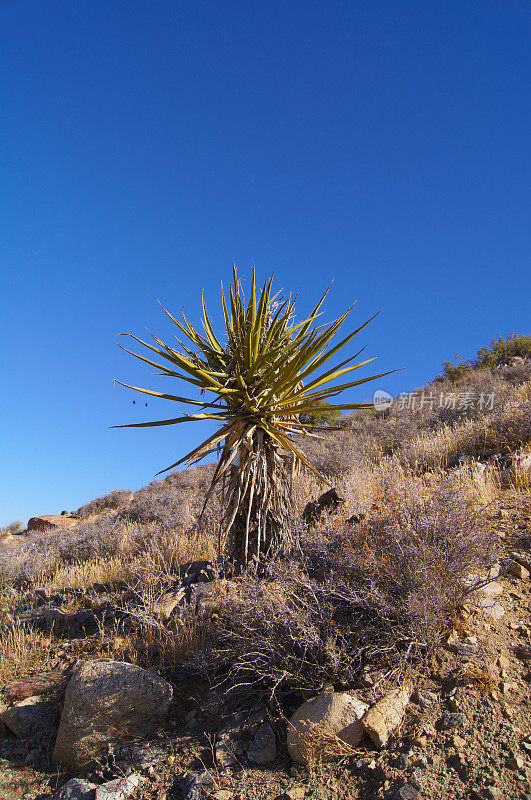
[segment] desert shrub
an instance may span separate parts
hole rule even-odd
[[[507,454],[525,448],[531,441],[530,391],[531,359],[522,364],[510,366],[502,365],[499,369],[470,371],[457,388],[444,377],[413,393],[410,400],[402,402],[398,398],[385,415],[371,413],[344,415],[342,425],[351,435],[350,458],[341,454],[340,435],[331,433],[327,445],[313,444],[316,449],[320,449],[321,467],[326,473],[326,460],[333,466],[340,459],[342,466],[354,466],[360,451],[377,463],[381,456],[398,455],[402,462],[419,469],[435,469],[453,467],[463,457],[488,458],[497,453]]]
[[[82,506],[74,513],[84,519],[97,514],[101,514],[108,511],[115,511],[129,504],[133,495],[132,491],[120,489],[122,490],[115,490],[107,494],[103,497],[97,498]]]
[[[163,479],[154,481],[136,493],[131,503],[118,514],[122,519],[141,524],[156,523],[165,527],[178,527],[186,530],[191,526],[201,513],[208,488],[215,469],[215,465],[207,465],[193,469],[188,469],[181,472],[175,472]],[[215,516],[219,510],[219,497],[214,493],[209,504],[207,517]]]
[[[299,415],[299,421],[306,425],[335,425],[341,417],[341,412],[337,410],[329,403],[323,401],[323,402],[317,404],[314,410],[310,412],[306,412]]]
[[[501,337],[492,340],[490,344],[479,349],[475,357],[463,362],[457,355],[457,364],[450,362],[443,362],[444,375],[453,383],[467,377],[473,370],[490,370],[503,365],[510,365],[512,360],[516,358],[527,359],[531,352],[531,336],[513,333],[505,339]]]
[[[397,452],[403,461],[421,470],[436,470],[455,466],[463,458],[483,459],[499,455],[507,455],[526,447],[531,441],[531,403],[526,401],[519,405],[507,408],[494,414],[477,419],[466,419],[462,423],[453,425],[443,425],[431,432],[424,432],[404,442]]]
[[[159,566],[164,560],[166,572],[172,570],[195,554],[197,558],[214,556],[215,550],[213,542],[217,540],[219,506],[217,496],[213,496],[202,519],[199,520],[209,482],[209,474],[215,468],[211,465],[172,474],[162,481],[157,481],[141,490],[115,514],[96,513],[92,504],[85,505],[88,515],[72,528],[55,530],[47,533],[31,532],[10,545],[0,549],[0,584],[25,583],[48,578],[63,565],[112,560],[119,551],[133,558],[138,552],[153,559],[156,551]],[[143,569],[140,562],[137,569]]]
[[[494,537],[480,508],[470,506],[470,497],[463,498],[458,483],[443,479],[433,493],[427,493],[418,479],[409,479],[390,462],[381,470],[379,491],[384,499],[382,508],[357,526],[335,525],[300,535],[298,552],[292,560],[273,563],[264,579],[246,575],[234,584],[235,598],[217,611],[216,618],[206,622],[208,636],[188,662],[204,669],[228,691],[246,695],[255,691],[277,696],[297,690],[318,691],[328,681],[337,686],[353,685],[365,666],[389,671],[404,669],[409,663],[421,660],[439,643],[442,631],[470,588],[466,580],[472,572],[481,574],[490,564],[495,552]]]
[[[381,448],[378,439],[372,435],[372,429],[366,423],[356,427],[346,427],[339,432],[322,430],[319,434],[319,438],[311,439],[304,442],[304,451],[320,472],[329,479],[335,479],[342,474],[366,461],[368,457],[377,461],[381,454]]]
[[[24,528],[22,521],[18,520],[10,523],[5,526],[0,527],[0,536],[7,534],[16,534],[22,531]]]

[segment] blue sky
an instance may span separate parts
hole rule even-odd
[[[406,368],[378,385],[394,393],[421,385],[439,373],[443,359],[470,355],[495,335],[529,331],[529,153],[530,5],[526,2],[374,2],[232,2],[108,0],[4,0],[0,6],[1,262],[0,523],[71,509],[114,488],[138,488],[200,441],[207,429],[189,425],[166,430],[110,430],[113,424],[163,417],[168,409],[163,402],[132,405],[133,393],[113,385],[113,377],[155,389],[163,381],[112,344],[119,332],[143,333],[145,324],[164,338],[172,335],[155,298],[177,313],[183,305],[196,322],[202,287],[216,322],[220,280],[230,281],[232,258],[245,276],[254,257],[259,278],[275,270],[277,287],[300,293],[301,315],[332,278],[336,278],[327,308],[330,318],[356,299],[355,324],[383,307],[383,313],[359,338],[369,354],[378,355],[377,370]],[[348,395],[363,401],[369,390]]]

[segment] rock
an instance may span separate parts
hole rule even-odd
[[[531,573],[531,559],[525,555],[515,552],[511,552],[511,558],[514,562],[518,563],[528,571]]]
[[[482,477],[485,473],[486,469],[486,464],[479,462],[473,462],[470,466],[471,476],[474,478],[478,478]]]
[[[426,708],[432,705],[438,701],[438,696],[436,693],[426,690],[418,690],[415,695],[415,699],[419,706],[423,708]]]
[[[77,778],[73,778],[63,785],[59,791],[54,796],[54,800],[93,800],[96,788],[96,785],[88,781]]]
[[[287,735],[287,744],[289,754],[294,761],[301,764],[306,764],[306,751],[308,744],[306,740],[306,735],[311,732],[313,728],[317,726],[326,732],[335,735],[352,747],[356,746],[365,734],[360,721],[369,707],[358,699],[347,693],[336,693],[332,691],[324,693],[304,703],[292,716],[289,725]]]
[[[363,513],[356,513],[346,520],[347,525],[348,524],[358,524],[362,522],[366,517],[367,516]]]
[[[228,790],[224,789],[222,789],[213,793],[212,796],[215,800],[229,800],[233,797],[233,793]]]
[[[276,743],[274,731],[269,723],[264,723],[259,728],[251,744],[248,749],[247,755],[250,761],[260,765],[272,763],[276,757]]]
[[[484,613],[488,614],[493,620],[498,621],[504,616],[506,612],[504,608],[498,603],[492,602],[492,604],[484,604],[483,607]]]
[[[509,760],[508,765],[511,769],[516,770],[523,770],[525,765],[524,757],[520,754],[516,754]]]
[[[26,677],[12,680],[5,684],[2,690],[4,696],[8,702],[20,701],[30,697],[38,695],[58,684],[65,674],[57,671],[49,671]]]
[[[180,782],[180,786],[183,798],[183,800],[207,800],[212,796],[210,791],[214,785],[214,779],[208,770],[198,774],[192,774]]]
[[[474,655],[477,651],[477,645],[461,643],[457,643],[449,645],[449,649],[453,652],[464,657],[468,657]]]
[[[147,781],[147,779],[138,774],[131,774],[129,776],[109,781],[97,787],[95,795],[95,800],[125,800],[131,796],[141,784]]]
[[[113,748],[114,761],[117,767],[124,770],[133,768],[137,770],[143,770],[156,765],[163,761],[167,757],[167,753],[162,747],[146,742],[126,742],[122,744],[115,744]]]
[[[33,629],[48,631],[52,628],[59,629],[63,628],[72,621],[70,615],[60,609],[53,606],[41,606],[41,607],[23,612],[18,615],[19,623]]]
[[[173,693],[172,687],[164,680],[134,665],[122,662],[95,660],[81,663],[74,671],[66,690],[64,706],[52,760],[69,768],[82,770],[93,765],[103,748],[110,743],[135,736],[144,738],[154,733],[169,711]]]
[[[516,577],[522,580],[527,580],[530,576],[531,572],[527,569],[520,563],[510,560],[506,569]]]
[[[407,769],[409,761],[407,754],[400,754],[393,763],[394,768],[399,770],[403,770]]]
[[[65,515],[43,515],[31,518],[28,522],[27,530],[30,531],[34,530],[44,532],[50,529],[69,528],[77,524],[78,519]]]
[[[296,786],[291,788],[286,791],[286,796],[287,800],[302,800],[305,796],[306,792],[306,788],[303,786]]]
[[[379,749],[385,747],[392,732],[398,728],[402,721],[412,693],[412,687],[409,683],[388,693],[378,700],[369,710],[362,720],[362,726]]]
[[[396,790],[394,796],[398,800],[416,800],[419,794],[419,790],[410,783],[406,783],[406,784]]]
[[[213,581],[217,577],[227,576],[226,571],[213,562],[205,560],[199,560],[190,562],[180,567],[179,572],[182,586],[188,587],[194,584]]]
[[[310,501],[304,509],[302,516],[303,521],[308,525],[312,525],[318,522],[324,512],[332,515],[344,501],[344,498],[340,497],[336,490],[333,488],[323,494],[315,501]]]
[[[185,587],[179,587],[168,592],[162,596],[159,600],[155,602],[153,610],[158,617],[165,621],[167,621],[176,607],[184,600],[186,592]]]
[[[465,719],[465,715],[462,713],[451,713],[445,715],[443,719],[443,727],[447,729],[453,728],[458,726],[464,723]]]
[[[215,747],[215,757],[216,761],[222,769],[233,766],[237,763],[235,751],[235,747],[230,737],[227,733],[221,733]]]
[[[19,738],[24,739],[52,731],[54,724],[54,714],[51,704],[42,702],[40,696],[29,697],[9,708],[1,714],[1,719],[4,725]]]

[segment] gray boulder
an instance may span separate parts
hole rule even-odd
[[[102,752],[112,743],[127,740],[133,737],[146,738],[153,734],[166,717],[170,708],[173,692],[172,687],[163,679],[137,666],[123,662],[96,660],[82,663],[74,671],[66,690],[65,701],[53,755],[54,762],[71,769],[85,770],[94,766]]]
[[[259,728],[255,735],[253,740],[250,745],[247,753],[249,760],[257,764],[262,765],[272,763],[276,757],[276,744],[275,735],[273,729],[269,723],[264,723]]]
[[[95,796],[95,800],[125,800],[135,793],[138,787],[148,780],[135,773],[123,778],[119,778],[105,783],[97,787]]]
[[[42,702],[40,697],[34,696],[25,699],[4,711],[1,715],[1,720],[6,727],[20,739],[27,739],[44,733],[48,733],[53,729],[55,713],[51,703]]]
[[[88,781],[77,778],[73,778],[63,785],[59,791],[54,796],[54,800],[93,800],[96,788],[96,785]]]

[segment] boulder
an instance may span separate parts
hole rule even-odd
[[[62,678],[64,678],[64,673],[57,671],[50,671],[12,680],[5,684],[2,690],[3,695],[8,702],[20,701],[30,697],[38,695],[60,683]]]
[[[275,734],[272,727],[269,723],[264,723],[259,728],[255,735],[253,740],[249,746],[247,754],[250,761],[260,765],[272,763],[276,757],[276,745]]]
[[[302,516],[303,521],[308,525],[312,525],[318,522],[324,512],[332,515],[344,501],[344,498],[340,497],[336,490],[333,488],[322,494],[316,501],[310,501],[304,509]]]
[[[531,557],[525,554],[520,553],[516,552],[511,552],[511,559],[518,563],[531,573]]]
[[[481,462],[472,462],[470,465],[470,470],[472,478],[478,479],[484,476],[486,471],[486,465]]]
[[[30,531],[34,530],[44,532],[49,529],[68,528],[77,524],[78,520],[79,519],[64,515],[43,515],[31,518],[30,518],[28,522],[27,530]]]
[[[54,800],[93,800],[95,793],[96,785],[88,781],[78,778],[74,778],[66,782],[54,796]]]
[[[118,742],[135,737],[144,738],[152,735],[168,714],[173,694],[172,687],[163,679],[137,666],[123,662],[96,660],[82,663],[74,671],[66,690],[65,700],[53,756],[54,762],[71,769],[83,770],[92,767],[109,743]]]
[[[292,716],[288,727],[287,738],[288,751],[292,759],[298,763],[305,764],[307,760],[307,750],[308,744],[306,740],[312,729],[318,727],[328,734],[333,734],[352,747],[357,746],[365,733],[360,721],[369,707],[360,700],[347,693],[337,693],[332,691],[324,693],[304,703]]]
[[[52,627],[56,629],[63,628],[72,621],[72,617],[64,611],[52,605],[46,605],[20,613],[18,617],[20,624],[36,629],[45,631],[49,631]]]
[[[154,605],[154,612],[162,621],[168,621],[175,608],[184,600],[186,592],[185,587],[179,587],[166,592]]]
[[[95,795],[95,800],[125,800],[135,793],[138,787],[143,783],[147,781],[147,779],[138,774],[134,773],[126,777],[115,779],[107,782],[97,787]]]
[[[27,739],[41,734],[50,732],[53,728],[55,719],[54,709],[50,703],[42,702],[40,697],[36,696],[32,696],[25,699],[4,711],[0,717],[3,724],[20,739]]]
[[[516,561],[510,560],[506,569],[516,577],[522,580],[527,580],[530,576],[530,571],[520,563]]]
[[[412,693],[412,687],[409,683],[386,694],[375,703],[364,716],[361,724],[372,740],[379,749],[385,747],[392,732],[398,728],[402,721]]]

